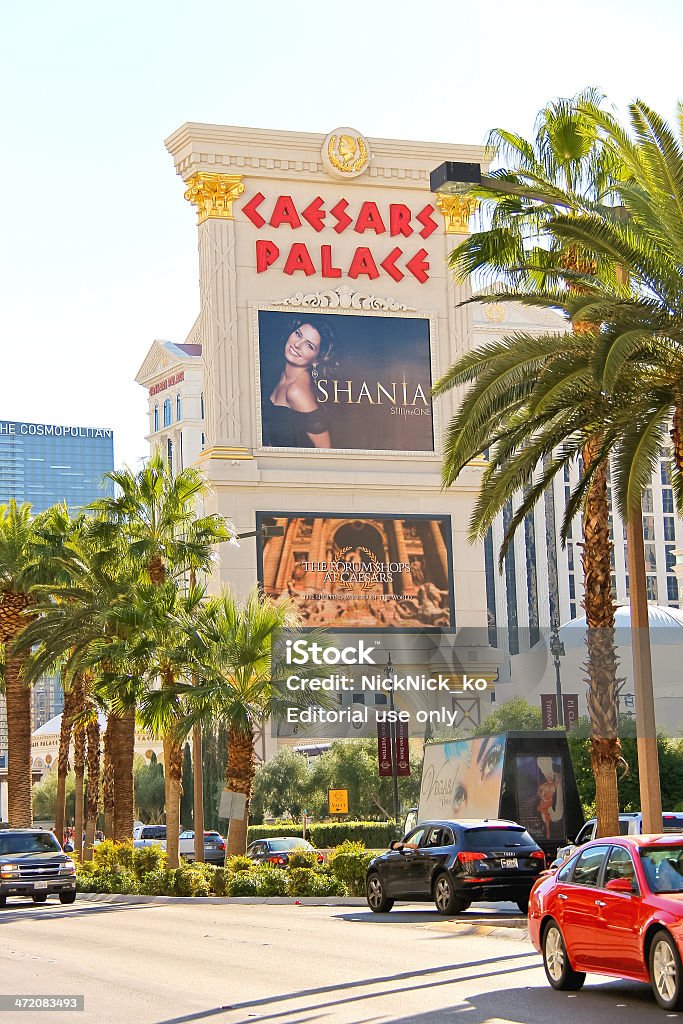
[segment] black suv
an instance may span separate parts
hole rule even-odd
[[[44,902],[49,894],[58,894],[61,902],[65,904],[74,903],[76,896],[76,871],[74,863],[64,852],[53,833],[40,829],[0,829],[0,906],[6,906],[7,896],[30,896],[36,904]]]
[[[396,900],[412,901],[434,901],[438,911],[445,915],[463,912],[474,901],[513,901],[526,914],[531,887],[546,864],[543,852],[523,827],[511,821],[482,819],[465,821],[446,820],[422,822],[401,840],[392,843],[388,852],[372,860],[367,868],[366,893],[369,906],[376,914],[389,911]]]

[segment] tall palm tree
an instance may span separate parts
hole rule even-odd
[[[128,469],[108,474],[116,489],[115,497],[99,499],[90,507],[99,514],[95,524],[96,535],[106,542],[123,540],[133,561],[155,587],[162,587],[167,580],[177,587],[185,586],[189,571],[208,571],[216,544],[232,539],[233,532],[223,517],[198,515],[197,505],[207,491],[207,479],[195,468],[187,468],[174,475],[169,464],[158,449],[137,474]],[[174,731],[164,732],[164,756],[167,826],[167,854],[170,867],[179,864],[180,781],[182,770],[182,745]],[[163,687],[173,687],[176,675],[174,667],[169,665],[161,679]]]
[[[491,227],[474,233],[451,253],[450,264],[460,278],[479,272],[504,282],[487,297],[491,300],[512,297],[534,304],[567,307],[567,298],[579,290],[575,278],[588,275],[616,283],[618,275],[614,262],[575,240],[567,242],[551,230],[559,211],[569,211],[565,219],[587,202],[599,204],[622,174],[622,164],[614,152],[603,147],[595,122],[582,112],[582,103],[598,110],[600,97],[591,89],[571,100],[562,99],[548,105],[538,114],[535,137],[531,142],[503,130],[492,131],[489,140],[507,166],[493,175],[514,188],[516,195],[496,193],[495,186],[477,191],[491,208]],[[617,768],[622,757],[617,732],[617,664],[614,646],[614,602],[611,585],[605,438],[600,414],[600,392],[589,378],[590,414],[577,429],[577,414],[586,410],[565,403],[553,431],[559,442],[578,432],[579,449],[575,453],[584,480],[582,525],[583,529],[584,605],[587,622],[589,707],[592,717],[592,762],[596,781],[599,834],[612,835],[618,828]],[[558,388],[566,385],[561,341],[556,337],[543,339],[513,338],[498,349],[494,346],[461,359],[434,387],[437,395],[466,382],[474,382],[457,416],[449,426],[445,445],[444,482],[450,485],[462,468],[461,455],[484,440],[483,451],[496,444],[513,466],[519,445],[550,459],[549,450],[538,444],[527,417],[535,385],[533,375],[550,360],[559,372]],[[585,317],[572,321],[578,344],[579,365],[572,364],[574,373],[592,376],[590,365],[595,320]],[[558,415],[552,392],[535,430]],[[519,485],[502,471],[499,481],[506,480],[509,489],[499,509],[519,491]],[[475,532],[490,522],[481,500],[475,515]],[[521,507],[511,523],[515,530],[524,517]],[[551,461],[542,475],[546,483],[553,477]],[[487,479],[490,491],[495,474],[492,468]],[[536,500],[543,491],[531,488]],[[589,339],[589,351],[580,341]]]
[[[8,734],[8,810],[10,824],[16,827],[28,827],[32,824],[31,725],[31,691],[24,674],[28,651],[15,651],[15,642],[31,621],[34,601],[33,588],[40,579],[38,556],[39,542],[29,504],[18,505],[12,498],[8,505],[0,506],[0,644],[4,645],[5,659],[5,692]]]
[[[292,702],[284,687],[281,660],[278,656],[276,643],[279,632],[298,628],[300,621],[294,606],[288,601],[274,601],[254,588],[242,603],[229,591],[208,600],[199,612],[194,633],[199,684],[184,688],[189,707],[188,726],[209,716],[226,724],[228,739],[226,783],[229,790],[244,795],[246,805],[243,819],[231,820],[228,841],[228,855],[246,851],[248,815],[255,769],[254,733],[270,718],[283,717]],[[297,696],[304,705],[313,703],[311,690]],[[315,703],[323,704],[319,694],[315,694]]]

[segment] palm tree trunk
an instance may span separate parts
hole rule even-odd
[[[246,795],[246,802],[243,820],[231,819],[229,826],[227,856],[246,853],[247,844],[247,833],[250,801],[255,770],[255,761],[253,745],[253,734],[251,730],[245,733],[232,729],[228,729],[228,747],[226,773],[227,789]]]
[[[99,804],[100,762],[100,731],[98,718],[96,712],[94,716],[89,722],[86,729],[87,745],[87,761],[88,779],[85,834],[85,842],[83,852],[83,861],[92,859]]]
[[[619,835],[619,814],[617,768],[623,762],[618,734],[618,695],[617,660],[614,642],[614,603],[611,587],[611,543],[609,537],[609,507],[607,493],[607,466],[603,463],[594,473],[583,512],[583,533],[582,558],[584,573],[584,608],[586,613],[588,658],[585,667],[588,674],[588,709],[591,722],[591,764],[596,783],[597,837]],[[592,467],[599,454],[600,437],[592,437],[586,441],[583,452],[584,472]]]
[[[75,784],[75,820],[74,852],[81,860],[83,849],[84,799],[85,738],[85,729],[83,725],[77,725],[74,730],[74,762]]]
[[[193,818],[195,834],[194,846],[196,863],[204,862],[204,812],[203,789],[203,768],[202,735],[201,727],[197,722],[193,728],[193,748],[192,752],[193,770]],[[197,681],[193,680],[195,686]]]
[[[5,687],[8,745],[7,777],[8,781],[8,815],[10,825],[15,828],[30,828],[32,824],[31,722],[31,690],[22,677],[22,668],[27,658],[27,654],[12,654],[10,644],[5,642]]]
[[[114,767],[114,812],[113,839],[118,842],[130,842],[132,838],[134,815],[133,762],[135,738],[135,710],[129,710],[119,717],[113,738],[111,754]]]
[[[75,696],[73,685],[64,690],[64,705],[61,718],[59,746],[57,764],[57,782],[55,816],[55,833],[60,844],[64,844],[66,783],[68,768],[69,750],[71,741]]]
[[[183,749],[182,744],[167,735],[163,741],[166,790],[166,841],[167,863],[169,868],[177,868],[179,863],[180,804],[183,755]]]
[[[111,839],[113,835],[114,811],[114,768],[112,756],[112,750],[113,736],[116,729],[116,724],[119,720],[111,714],[108,719],[104,737],[104,764],[102,784],[104,819],[104,832],[105,838]]]

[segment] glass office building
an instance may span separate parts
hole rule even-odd
[[[113,431],[109,429],[7,421],[0,420],[0,505],[13,497],[19,502],[30,502],[35,513],[41,512],[57,502],[65,501],[72,512],[85,506],[98,497],[113,493],[111,481],[103,482],[103,475],[113,470]]]
[[[0,505],[6,504],[13,497],[18,503],[29,502],[35,515],[58,502],[65,502],[71,512],[76,512],[97,498],[113,494],[113,482],[103,480],[104,475],[114,469],[112,429],[68,426],[0,420]],[[33,730],[63,710],[63,694],[57,675],[46,675],[35,685],[33,693]],[[0,761],[7,749],[6,721],[4,699],[0,697]]]

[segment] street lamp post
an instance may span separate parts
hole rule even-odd
[[[389,691],[390,731],[390,740],[392,775],[393,799],[394,820],[398,823],[400,810],[399,807],[397,749],[397,731],[394,711],[395,707],[394,702],[393,687],[393,666],[390,652],[387,661],[387,678],[390,683]]]
[[[565,647],[560,637],[557,625],[553,624],[551,632],[550,643],[550,651],[553,657],[553,661],[555,669],[556,693],[557,715],[557,724],[564,729],[564,712],[562,694],[560,668],[560,658],[565,655]]]

